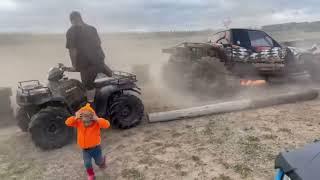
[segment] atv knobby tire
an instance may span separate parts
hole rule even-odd
[[[29,128],[29,124],[31,120],[31,118],[37,111],[37,109],[32,109],[18,108],[16,112],[16,118],[18,127],[24,132],[27,132]]]
[[[72,142],[74,134],[74,130],[72,128],[65,126],[65,120],[71,115],[65,108],[61,107],[48,107],[41,110],[31,118],[31,122],[29,128],[31,135],[33,141],[34,141],[35,145],[39,147],[44,150],[48,150],[53,149],[60,148]]]
[[[134,95],[128,94],[122,94],[122,95],[115,97],[112,102],[109,109],[109,112],[112,124],[114,126],[121,129],[126,129],[134,127],[140,123],[144,115],[144,107],[142,102],[139,98]]]

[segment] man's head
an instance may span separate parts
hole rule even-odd
[[[76,11],[72,11],[74,12],[71,12],[70,17],[70,21],[72,25],[82,25],[84,23],[82,18],[80,12]]]

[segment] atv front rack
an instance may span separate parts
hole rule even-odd
[[[32,84],[32,83],[38,86],[41,86],[41,84],[39,80],[28,80],[26,81],[22,81],[18,82],[19,86],[17,87],[21,88],[24,86],[22,85],[28,84]]]
[[[26,81],[22,81],[18,82],[18,89],[20,89],[23,94],[27,94],[29,95],[33,94],[30,92],[35,92],[33,91],[42,89],[46,91],[47,92],[51,92],[49,88],[42,85],[39,80],[30,80]]]

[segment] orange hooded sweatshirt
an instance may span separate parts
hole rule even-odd
[[[101,141],[100,130],[100,128],[105,128],[105,129],[110,127],[110,122],[103,118],[98,118],[98,120],[93,122],[91,125],[86,127],[81,119],[78,119],[74,116],[67,118],[65,124],[68,126],[77,128],[77,142],[79,146],[83,149],[91,148],[100,145]],[[93,109],[88,105],[86,105],[86,106],[80,109],[80,111],[89,111],[95,113]]]

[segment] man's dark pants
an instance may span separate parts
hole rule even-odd
[[[81,78],[82,82],[87,90],[92,90],[96,87],[95,86],[94,82],[96,78],[98,73],[102,73],[105,74],[110,77],[111,75],[112,77],[112,73],[108,66],[104,65],[106,64],[101,64],[99,65],[91,65],[86,68],[82,68],[80,71]]]

